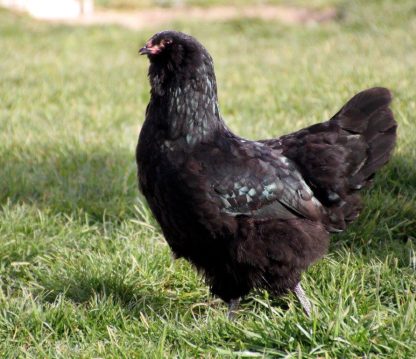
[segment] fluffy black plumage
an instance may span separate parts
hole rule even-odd
[[[342,231],[359,214],[361,206],[358,190],[368,185],[377,170],[388,161],[395,143],[397,126],[389,106],[391,99],[390,92],[384,88],[373,88],[357,94],[330,120],[275,139],[260,141],[250,141],[233,134],[223,121],[218,109],[216,81],[211,57],[206,50],[195,38],[178,32],[167,31],[155,34],[139,52],[148,55],[150,61],[149,76],[151,87],[151,99],[146,111],[146,119],[141,131],[136,154],[140,187],[161,227],[167,241],[175,255],[189,260],[203,273],[213,293],[229,303],[245,295],[255,288],[264,288],[277,295],[295,289],[300,280],[302,271],[326,253],[330,231]]]

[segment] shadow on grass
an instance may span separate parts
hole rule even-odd
[[[77,304],[85,304],[90,303],[96,300],[102,301],[110,300],[116,305],[126,310],[132,315],[139,317],[140,313],[142,312],[148,315],[153,314],[160,316],[168,315],[174,307],[176,311],[186,312],[191,309],[196,303],[201,302],[201,292],[197,291],[193,292],[185,291],[181,294],[158,286],[154,286],[149,283],[142,285],[138,282],[126,283],[121,277],[102,274],[104,275],[78,276],[76,275],[72,278],[67,278],[67,281],[63,281],[58,278],[50,278],[42,283],[43,288],[42,291],[44,300],[50,303],[52,303],[63,295],[67,300]],[[204,311],[208,298],[203,297],[201,306],[196,306],[195,311],[200,314]]]
[[[19,150],[5,151],[0,154],[0,166],[2,173],[0,177],[0,205],[9,201],[13,203],[26,203],[33,204],[41,208],[47,208],[54,213],[64,213],[72,215],[86,214],[91,220],[102,221],[104,216],[119,219],[132,211],[134,202],[138,195],[134,154],[126,150],[110,148],[91,148],[86,151],[67,147],[55,148],[46,146],[41,148],[20,148]]]
[[[402,195],[407,195],[414,196],[416,191],[416,158],[409,156],[408,157],[396,155],[392,159],[388,165],[387,170],[387,174],[388,186],[392,186],[395,194]],[[383,186],[382,182],[378,185]],[[386,188],[388,191],[389,187]]]
[[[51,304],[61,296],[74,303],[84,305],[96,299],[105,301],[109,299],[116,305],[127,311],[131,315],[138,317],[143,313],[147,315],[154,315],[171,317],[173,312],[189,313],[196,317],[204,316],[209,308],[218,308],[226,313],[227,304],[219,298],[204,294],[199,290],[193,291],[189,289],[174,291],[156,286],[142,285],[135,283],[126,283],[120,278],[116,276],[112,277],[104,274],[103,276],[89,276],[68,278],[70,283],[61,281],[57,278],[50,281],[42,282],[43,289],[47,294],[42,297]],[[288,295],[274,296],[263,290],[254,290],[251,294],[243,298],[240,304],[240,309],[245,308],[253,311],[261,302],[264,307],[268,297],[272,307],[285,311],[289,309]],[[178,287],[182,287],[183,283],[177,283]],[[172,287],[176,286],[172,282]]]

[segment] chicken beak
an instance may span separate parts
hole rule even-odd
[[[139,54],[142,55],[150,54],[151,52],[149,48],[145,46],[145,47],[140,48],[139,50]]]

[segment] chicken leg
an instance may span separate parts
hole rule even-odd
[[[229,320],[233,320],[235,317],[236,312],[239,306],[240,300],[240,298],[236,298],[238,299],[231,299],[228,304],[228,318]]]
[[[293,291],[296,295],[304,310],[308,317],[312,316],[311,315],[311,311],[312,309],[310,301],[306,295],[302,287],[301,286],[300,281],[295,287],[293,290]]]

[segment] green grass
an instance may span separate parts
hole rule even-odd
[[[275,300],[262,293],[247,298],[235,323],[225,319],[226,306],[210,296],[204,283],[185,261],[173,261],[161,234],[136,189],[134,149],[148,99],[147,60],[137,56],[137,48],[158,29],[148,29],[138,33],[115,27],[73,28],[43,24],[0,10],[0,356],[41,358],[244,357],[412,358],[416,350],[416,245],[416,123],[416,87],[414,83],[416,8],[413,1],[374,1],[342,3],[343,17],[335,23],[309,27],[287,27],[279,24],[250,20],[215,23],[178,23],[170,26],[193,34],[205,44],[215,59],[222,113],[233,130],[249,138],[271,137],[329,118],[356,91],[379,84],[392,88],[395,98],[393,109],[400,126],[397,149],[391,162],[377,177],[374,188],[365,195],[366,208],[359,220],[342,235],[334,236],[328,256],[304,274],[304,286],[315,305],[316,313],[307,320],[293,296]]]

